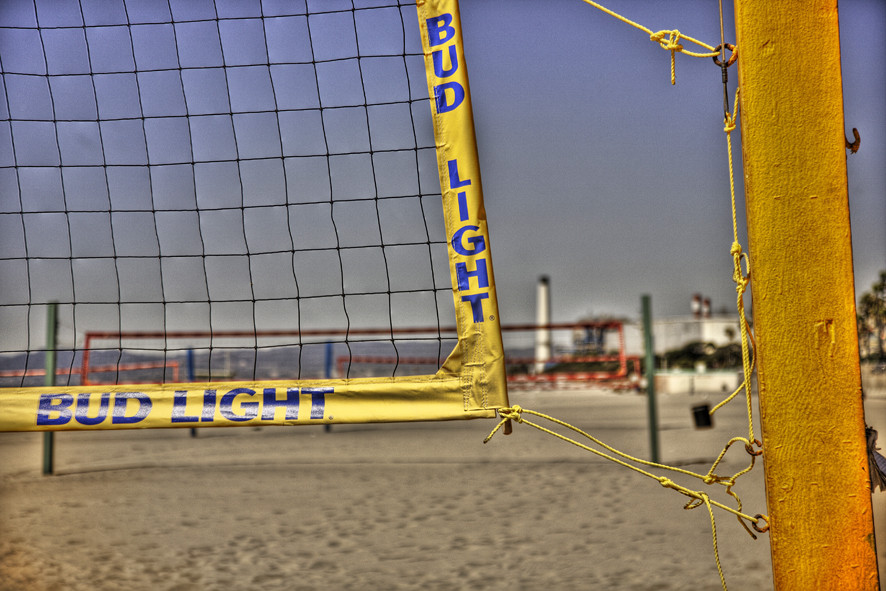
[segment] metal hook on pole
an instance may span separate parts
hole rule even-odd
[[[860,146],[860,135],[857,128],[853,128],[852,131],[854,138],[854,142],[850,142],[847,138],[846,141],[846,148],[849,149],[852,154],[855,154],[858,150]]]

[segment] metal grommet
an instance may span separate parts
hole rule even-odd
[[[769,527],[768,517],[762,514],[756,514],[755,517],[756,521],[751,523],[752,527],[759,533],[764,533],[768,531],[770,526]],[[765,527],[758,527],[758,522],[762,520],[765,522]]]
[[[725,43],[717,46],[714,51],[719,53],[721,49],[725,48],[729,50],[731,54],[725,65],[727,67],[732,65],[736,60],[738,55],[734,45],[729,43]],[[714,62],[719,66],[723,66],[724,63],[719,60],[719,56],[713,56]]]

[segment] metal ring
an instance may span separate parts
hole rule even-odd
[[[734,45],[729,43],[725,43],[717,46],[714,51],[719,53],[721,49],[725,48],[732,52],[728,60],[726,61],[725,66],[727,67],[732,65],[736,60],[738,55]],[[724,63],[719,60],[719,55],[713,57],[714,62],[719,66],[723,66]]]
[[[763,449],[754,450],[753,445],[749,443],[746,443],[745,446],[746,451],[752,456],[759,456],[763,454]],[[753,443],[762,449],[762,442],[756,438]]]
[[[768,521],[768,517],[764,515],[760,514],[756,514],[755,517],[756,521],[751,523],[752,527],[759,533],[764,533],[768,531],[770,526]],[[758,527],[757,522],[761,520],[766,522],[765,527]]]

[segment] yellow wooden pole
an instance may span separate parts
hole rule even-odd
[[[842,96],[837,0],[735,0],[746,203],[766,485],[775,589],[783,590],[879,590],[866,450],[857,342]]]

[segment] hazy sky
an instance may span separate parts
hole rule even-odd
[[[428,102],[419,45],[413,8],[337,13],[304,19],[295,3],[126,1],[71,2],[22,0],[1,5],[0,55],[9,105],[0,105],[0,235],[3,303],[4,340],[32,348],[42,346],[42,308],[19,303],[77,299],[79,318],[62,309],[63,340],[81,340],[86,330],[309,328],[424,325],[452,320]],[[460,9],[502,322],[533,321],[536,279],[543,274],[552,278],[554,321],[570,321],[591,315],[639,316],[640,294],[652,294],[656,316],[686,314],[693,292],[710,296],[715,310],[735,305],[729,250],[732,238],[720,71],[709,58],[676,57],[677,86],[670,85],[669,55],[643,33],[578,0],[463,0]],[[857,289],[866,290],[886,263],[886,79],[884,73],[886,3],[876,0],[844,0],[840,3],[846,125],[861,130],[861,150],[847,157]],[[675,29],[716,46],[720,39],[717,2],[610,0],[608,6],[653,30]],[[744,226],[740,160],[736,159],[739,225]],[[5,329],[28,321],[39,336],[26,343],[22,332]],[[350,8],[347,0],[310,2],[314,9]],[[361,56],[397,54],[405,46],[410,56],[352,59],[359,39]],[[726,39],[733,42],[732,5],[725,2]],[[247,248],[257,255],[249,264],[235,258]],[[729,93],[734,93],[738,69],[731,67]],[[813,59],[808,48],[797,48],[798,59]],[[336,295],[343,287],[350,294],[344,306]],[[386,249],[369,249],[382,236]],[[37,261],[16,260],[26,251]]]
[[[731,277],[731,227],[725,135],[722,130],[722,86],[719,68],[708,59],[677,56],[677,86],[670,85],[669,56],[643,33],[577,0],[464,0],[461,7],[484,186],[502,315],[505,321],[533,319],[534,282],[539,274],[551,275],[554,320],[571,321],[587,314],[622,314],[638,318],[640,293],[652,293],[656,315],[688,314],[691,294],[698,291],[712,298],[714,309],[734,306],[735,292]],[[840,16],[846,129],[859,128],[862,148],[847,160],[857,290],[866,290],[886,264],[886,69],[886,3],[878,0],[840,0]],[[603,4],[653,30],[675,29],[716,46],[720,40],[718,4],[712,0],[667,1],[612,0]],[[735,42],[732,1],[724,2],[727,42]],[[737,160],[739,225],[744,226],[741,163]],[[815,59],[811,48],[797,48],[798,59]],[[730,68],[730,98],[738,81],[735,66]],[[740,154],[740,133],[733,133],[734,149]]]

